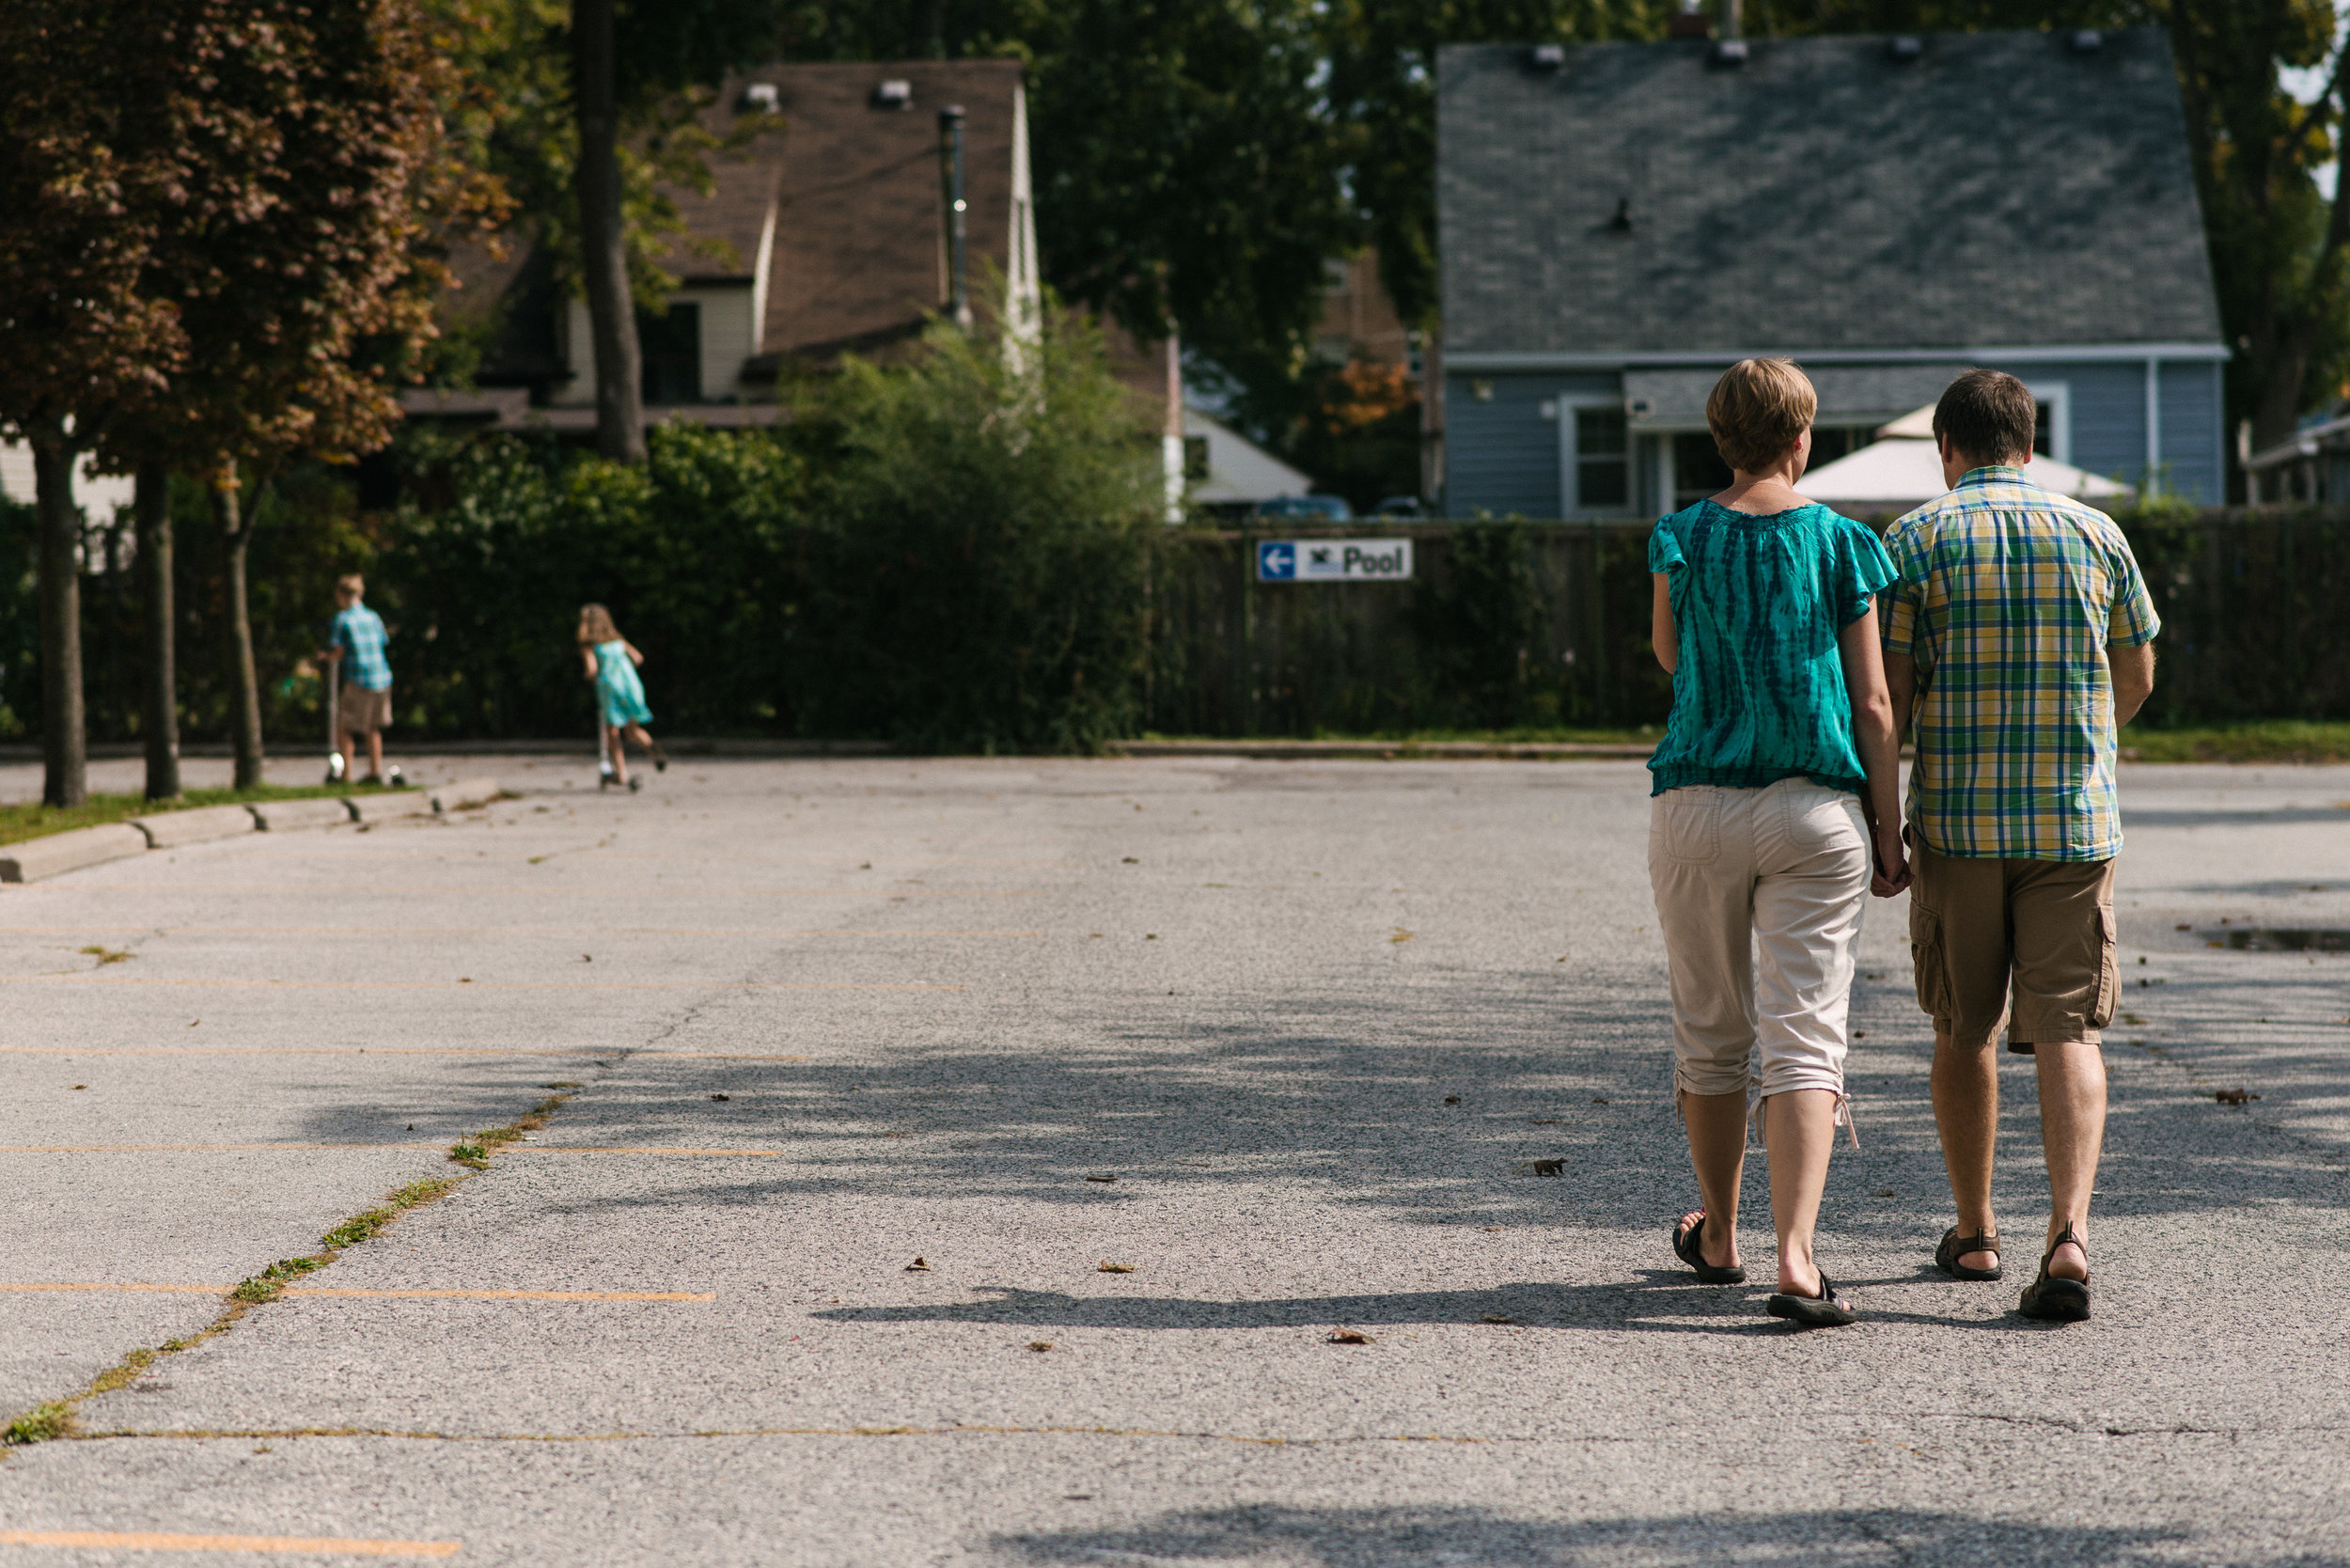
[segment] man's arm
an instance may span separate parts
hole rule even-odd
[[[1894,735],[1897,745],[1910,727],[1917,684],[1917,671],[1913,657],[1907,653],[1887,652],[1883,659],[1885,679],[1891,708]]]
[[[2136,715],[2150,696],[2154,686],[2155,657],[2153,642],[2133,645],[2108,644],[2107,651],[2110,670],[2116,729],[2126,726]]]

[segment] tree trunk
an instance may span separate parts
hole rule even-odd
[[[641,354],[628,274],[617,145],[618,125],[615,47],[615,0],[573,0],[572,41],[579,149],[573,185],[579,210],[583,269],[594,347],[599,448],[603,457],[624,462],[640,462],[646,454],[641,389]]]
[[[147,636],[142,728],[146,759],[146,796],[150,800],[168,800],[181,793],[176,694],[173,535],[168,505],[168,470],[163,463],[149,459],[138,465],[135,490],[136,548]]]
[[[213,483],[214,511],[226,542],[232,649],[232,737],[235,788],[247,789],[260,784],[263,754],[258,676],[249,615],[246,569],[252,519],[242,514],[234,464],[228,465]]]
[[[86,799],[86,759],[80,617],[79,548],[82,523],[70,489],[75,450],[55,431],[31,431],[39,537],[39,607],[43,720],[44,805],[60,808],[80,807]]]

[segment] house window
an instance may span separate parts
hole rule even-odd
[[[1204,481],[1210,475],[1210,450],[1209,438],[1205,436],[1185,436],[1183,440],[1183,477],[1188,481]]]
[[[685,302],[674,304],[659,317],[640,310],[637,314],[641,364],[640,391],[646,404],[654,406],[698,402],[702,398],[699,304]]]
[[[2032,450],[2038,455],[2052,458],[2055,452],[2053,409],[2049,402],[2043,400],[2036,403],[2036,421]]]
[[[1627,418],[1620,406],[1577,408],[1574,419],[1575,510],[1620,510],[1630,502]]]
[[[1728,488],[1734,476],[1720,455],[1709,431],[1682,432],[1672,436],[1673,510],[1678,510]]]

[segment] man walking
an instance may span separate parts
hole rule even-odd
[[[2122,845],[2115,776],[2117,733],[2151,694],[2158,620],[2124,535],[2107,515],[2040,489],[2028,475],[2038,413],[2032,393],[2012,375],[1977,368],[1952,382],[1935,411],[1934,427],[1949,493],[1896,522],[1884,541],[1899,572],[1887,638],[1887,676],[1897,721],[1915,719],[1917,747],[1907,808],[1915,859],[1910,928],[1919,1004],[1934,1020],[1933,1099],[1958,1219],[1936,1248],[1936,1264],[1957,1279],[1999,1279],[2001,1248],[1990,1195],[1998,1094],[1995,1043],[2004,1024],[2010,1051],[2034,1057],[2052,1203],[2041,1272],[2020,1299],[2025,1315],[2067,1322],[2090,1316],[2087,1215],[2101,1150],[2107,1096],[2100,1031],[2113,1015],[2119,986],[2112,901],[2114,859]]]

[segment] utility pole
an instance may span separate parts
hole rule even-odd
[[[962,105],[948,105],[938,110],[942,179],[948,254],[948,304],[950,316],[958,327],[968,330],[974,321],[968,298],[966,247],[966,208],[964,172],[964,133],[965,111]]]

